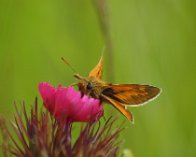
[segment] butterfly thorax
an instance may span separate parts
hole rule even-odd
[[[79,80],[77,81],[79,81],[77,85],[79,89],[83,95],[87,95],[92,97],[95,98],[100,98],[100,96],[104,88],[104,86],[106,83],[99,79],[92,77],[83,77],[78,74],[76,74],[73,76]]]

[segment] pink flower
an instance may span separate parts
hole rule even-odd
[[[80,92],[76,91],[75,91],[73,87],[64,87],[60,86],[56,88],[48,83],[40,83],[38,88],[43,100],[43,102],[46,108],[50,113],[52,115],[54,115],[55,119],[59,121],[60,120],[72,122],[85,122],[97,120],[103,115],[103,111],[102,106],[100,103],[99,99],[97,99],[91,98],[85,95],[82,97]]]

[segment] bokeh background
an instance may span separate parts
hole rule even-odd
[[[93,68],[99,59],[104,45],[106,48],[104,55],[105,59],[104,79],[109,82],[120,83],[134,83],[151,84],[162,88],[162,93],[156,100],[140,108],[130,108],[134,114],[135,118],[135,125],[130,125],[128,121],[125,124],[127,128],[122,132],[121,138],[126,140],[121,149],[122,150],[126,148],[131,150],[135,157],[192,157],[196,156],[196,118],[195,114],[196,110],[196,18],[195,0],[162,0],[157,1],[151,0],[125,0],[121,1],[113,0],[107,0],[106,14],[101,15],[101,9],[99,10],[93,0],[78,1],[76,0],[59,0],[55,1],[49,0],[35,0],[31,1],[17,0],[0,0],[0,113],[11,118],[14,110],[13,103],[15,101],[19,103],[24,100],[27,104],[27,109],[34,100],[35,96],[39,95],[37,87],[39,82],[48,81],[56,85],[61,84],[68,85],[74,82],[73,73],[60,59],[63,55],[73,65],[81,75],[87,75],[89,71]],[[110,115],[118,115],[120,123],[124,118],[114,109],[110,105],[106,105],[105,109],[106,117]],[[107,25],[106,29],[101,21],[104,15]],[[108,42],[111,48],[107,48]]]

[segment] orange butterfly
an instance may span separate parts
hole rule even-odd
[[[93,70],[89,73],[88,77],[82,77],[82,76],[78,74],[74,74],[74,76],[79,82],[75,85],[77,85],[82,94],[88,95],[94,98],[100,99],[101,102],[104,102],[112,104],[115,108],[123,114],[129,121],[133,121],[133,115],[126,108],[126,106],[139,106],[145,103],[159,95],[160,91],[160,89],[159,88],[148,85],[132,84],[110,84],[105,82],[101,80],[102,76],[103,66],[103,58],[102,56],[100,60]],[[62,58],[64,62],[70,66],[66,61]]]

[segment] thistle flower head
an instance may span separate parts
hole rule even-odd
[[[10,156],[11,155],[19,157],[116,157],[119,150],[120,143],[117,139],[122,129],[118,127],[112,130],[115,119],[110,118],[101,125],[101,122],[98,120],[103,113],[102,106],[100,106],[99,101],[85,96],[81,97],[80,93],[75,91],[72,87],[65,88],[61,87],[56,88],[46,83],[41,83],[39,86],[39,90],[44,102],[45,107],[49,112],[38,109],[38,102],[37,98],[31,108],[30,114],[29,115],[25,108],[25,103],[22,104],[22,112],[20,112],[16,105],[16,112],[14,115],[14,121],[9,123],[11,128],[0,117],[0,129],[4,140],[1,145],[4,153],[4,157]],[[72,134],[72,126],[75,121],[87,122],[81,128],[77,136],[73,141]]]
[[[50,113],[52,115],[58,120],[62,121],[77,122],[85,122],[97,120],[103,115],[103,111],[102,106],[100,103],[99,99],[89,98],[87,95],[81,96],[81,92],[75,91],[73,87],[69,87],[65,88],[66,87],[59,86],[56,88],[51,85],[47,83],[40,83],[39,86],[39,91],[43,99],[44,104],[46,108]]]
[[[35,102],[31,109],[29,117],[25,108],[25,104],[23,104],[23,113],[19,112],[16,107],[15,121],[10,123],[12,128],[8,127],[5,123],[1,123],[0,126],[3,138],[7,141],[3,141],[3,148],[7,155],[5,157],[11,154],[18,157],[88,157],[116,157],[118,153],[120,144],[117,140],[122,129],[120,128],[112,129],[112,126],[116,119],[109,118],[102,126],[100,121],[89,122],[84,125],[81,129],[78,136],[74,143],[72,137],[72,123],[60,123],[54,120],[52,115],[49,115],[48,112],[38,111],[38,103],[37,98]],[[24,121],[22,120],[24,117]]]

